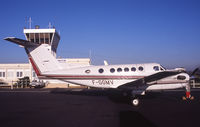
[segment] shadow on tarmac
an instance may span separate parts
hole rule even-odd
[[[102,97],[106,97],[111,101],[117,104],[127,104],[131,105],[130,102],[130,98],[126,96],[123,96],[123,95],[122,91],[117,90],[113,89],[92,89],[72,90],[55,89],[51,91],[51,93],[56,94],[76,95],[87,96],[93,96],[98,97],[96,96]],[[131,127],[135,126],[144,127],[156,127],[156,125],[154,124],[149,120],[144,117],[140,112],[136,111],[129,109],[131,110],[119,110],[118,114],[119,118],[119,126],[122,127]],[[148,93],[147,96],[142,96],[141,99],[150,99],[155,98],[161,94],[163,93]]]
[[[83,89],[75,90],[77,89],[73,90],[74,89],[67,90],[59,89],[55,89],[50,92],[54,94],[59,94],[74,95],[89,96],[93,96],[106,97],[111,101],[118,104],[132,104],[130,103],[131,97],[132,96],[124,96],[122,91],[114,89]],[[158,97],[163,94],[160,92],[149,92],[144,96],[140,96],[139,98],[143,100],[150,99],[152,99]]]
[[[56,126],[71,126],[104,127],[110,126],[117,127],[125,127],[134,126],[139,127],[143,126],[150,127],[160,126],[165,127],[178,127],[199,126],[199,120],[200,108],[199,110],[200,102],[199,100],[200,96],[200,90],[196,90],[192,92],[196,99],[192,101],[185,101],[181,100],[182,95],[184,95],[184,91],[163,92],[151,93],[147,93],[145,97],[144,95],[141,100],[141,105],[134,107],[129,104],[129,100],[121,91],[110,89],[63,89],[49,89],[33,90],[27,89],[29,90],[8,90],[0,91],[0,99],[1,103],[0,108],[0,126],[5,127],[11,126],[20,127],[24,127],[28,126],[30,127],[49,126],[47,127]]]
[[[120,121],[120,127],[132,127],[136,126],[141,127],[156,127],[156,125],[155,125],[144,117],[140,113],[135,111],[128,110],[126,111],[122,111],[119,113]]]

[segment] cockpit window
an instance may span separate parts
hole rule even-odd
[[[159,66],[154,66],[153,68],[155,71],[159,71]]]
[[[165,70],[167,69],[162,66],[160,66],[160,70]]]

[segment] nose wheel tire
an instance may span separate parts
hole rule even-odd
[[[132,105],[134,106],[138,106],[139,104],[139,99],[138,98],[134,98],[132,101]]]

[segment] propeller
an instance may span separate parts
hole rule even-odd
[[[189,81],[187,85],[186,86],[186,95],[187,96],[183,97],[183,100],[189,99],[192,100],[194,99],[193,95],[192,97],[190,91],[191,93],[190,82],[190,81]],[[197,69],[194,69],[190,75],[188,76],[190,76],[190,80],[192,79],[194,79],[192,77],[194,76],[199,69],[200,68],[195,68]]]
[[[190,75],[190,77],[194,76],[199,69],[200,68],[196,68]]]

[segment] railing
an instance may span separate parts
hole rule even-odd
[[[190,84],[192,88],[200,88],[200,83],[192,83]]]

